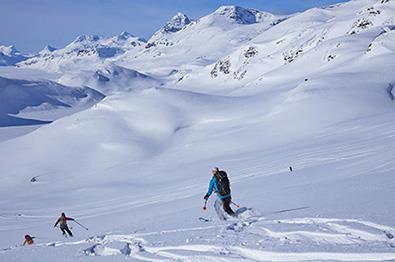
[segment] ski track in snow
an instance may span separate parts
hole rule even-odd
[[[138,261],[298,261],[395,261],[395,242],[393,235],[395,228],[367,221],[352,219],[322,218],[299,218],[276,220],[268,220],[261,216],[256,216],[247,212],[246,218],[221,222],[205,222],[209,225],[199,227],[174,229],[151,232],[128,234],[108,234],[90,237],[79,241],[64,241],[36,244],[38,249],[49,248],[76,247],[74,251],[78,257],[88,256],[111,257],[122,259],[127,258],[132,258]],[[1,249],[0,253],[11,252],[17,248]]]

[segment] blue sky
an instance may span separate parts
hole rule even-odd
[[[47,44],[57,47],[63,47],[80,34],[96,34],[104,36],[113,36],[123,31],[127,31],[133,34],[147,39],[178,11],[185,13],[191,18],[197,18],[205,15],[213,11],[222,5],[238,5],[270,12],[277,14],[286,14],[305,10],[309,8],[327,5],[347,1],[345,0],[1,0],[0,17],[0,45],[14,45],[23,52],[35,52],[41,49]]]

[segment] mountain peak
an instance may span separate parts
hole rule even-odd
[[[180,12],[179,12],[174,16],[173,16],[171,20],[165,24],[165,25],[161,30],[162,33],[173,33],[179,31],[185,26],[191,23],[191,20],[184,14]]]
[[[49,45],[46,45],[42,51],[43,51],[54,52],[52,51],[58,50],[56,48]]]
[[[145,43],[146,41],[145,39],[138,37],[128,32],[125,31],[121,33],[120,34],[110,38],[107,40],[111,40],[113,43],[117,43],[120,45],[125,45],[126,41],[128,43],[127,45],[137,46],[140,45],[138,42],[142,42]],[[104,44],[106,41],[106,39],[104,39]]]
[[[259,22],[261,15],[260,17],[261,12],[257,10],[252,9],[248,9],[238,6],[231,5],[227,5],[225,6],[221,6],[213,13],[218,15],[223,16],[239,24],[253,24]]]
[[[118,38],[122,39],[126,39],[125,40],[131,37],[135,37],[134,35],[128,32],[124,31],[122,32],[120,32],[122,33],[118,35]]]
[[[20,52],[16,49],[14,45],[9,45],[11,46],[0,46],[0,52],[6,55],[11,55],[20,54]]]
[[[91,42],[95,42],[101,39],[100,38],[98,35],[81,35],[77,37],[73,42],[74,43],[78,43],[87,41]]]
[[[53,52],[54,51],[58,50],[57,49],[49,45],[47,45],[38,53],[41,55],[47,55]]]

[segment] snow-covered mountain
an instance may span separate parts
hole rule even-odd
[[[262,32],[287,18],[283,16],[277,16],[267,13],[235,6],[224,6],[212,13],[197,20],[191,20],[182,14],[178,14],[172,18],[169,22],[149,39],[145,49],[138,54],[134,54],[130,55],[127,53],[118,60],[122,63],[128,65],[137,63],[140,68],[144,68],[144,61],[154,59],[158,69],[163,63],[163,67],[172,67],[168,72],[178,68],[183,65],[199,65],[211,63],[244,43],[248,42]],[[176,28],[176,30],[168,30],[168,28]]]
[[[179,12],[146,42],[127,35],[108,38],[85,36],[58,50],[47,49],[16,67],[0,67],[1,116],[54,121],[33,131],[14,126],[0,127],[0,233],[0,261],[72,261],[76,260],[140,261],[395,261],[395,230],[393,200],[395,162],[392,153],[395,148],[395,88],[395,0],[353,0],[347,2],[285,16],[234,6],[224,6],[201,18],[191,19]],[[233,207],[239,217],[220,221],[213,206],[215,196],[210,197],[206,212],[202,208],[213,165],[226,170],[231,182]],[[64,238],[53,225],[61,211],[77,220],[71,222],[74,238]],[[79,111],[54,120],[46,118],[54,108],[63,112],[66,104]],[[36,237],[34,246],[19,246],[25,233]]]
[[[64,48],[52,51],[44,50],[30,59],[17,64],[21,67],[67,72],[76,68],[82,69],[91,67],[106,60],[116,61],[120,65],[131,68],[137,67],[145,71],[152,67],[145,61],[155,59],[157,69],[162,63],[165,68],[192,64],[198,65],[206,64],[214,61],[255,37],[260,33],[285,20],[288,16],[278,16],[252,9],[247,9],[236,6],[222,6],[212,13],[195,21],[189,18],[184,14],[178,13],[159,30],[146,42],[142,39],[126,33],[110,38],[101,38],[97,36],[79,36],[74,41]],[[210,46],[210,52],[208,52],[207,46]],[[169,60],[176,64],[172,66]],[[169,72],[177,68],[170,68]]]
[[[169,22],[167,22],[165,26],[161,28],[159,32],[158,33],[164,34],[173,33],[181,30],[186,26],[191,23],[191,21],[185,14],[181,13],[177,13]]]
[[[141,46],[145,45],[145,40],[134,36],[126,32],[122,32],[120,35],[108,38],[104,38],[94,35],[83,35],[79,36],[72,42],[64,48],[56,50],[46,48],[37,55],[29,59],[18,64],[19,67],[39,68],[43,68],[47,70],[60,70],[71,67],[84,66],[86,63],[95,64],[99,63],[105,59],[113,58],[128,51],[137,49]]]
[[[24,55],[19,51],[13,45],[9,46],[1,46],[0,44],[0,66],[13,66],[18,63],[27,59],[28,59],[28,56]]]
[[[84,85],[93,86],[99,91],[107,94],[116,92],[120,89],[129,90],[133,88],[129,85],[133,82],[133,87],[139,88],[137,83],[141,78],[151,83],[156,82],[133,69],[123,68],[111,62],[125,52],[134,53],[145,47],[145,40],[134,36],[126,32],[123,32],[119,35],[108,38],[104,38],[93,35],[83,35],[78,37],[72,42],[64,48],[58,49],[48,46],[31,58],[16,65],[24,69],[44,70],[49,72],[62,74],[57,81],[63,84],[80,86]]]
[[[175,16],[161,29],[156,33],[153,36],[148,42],[152,45],[161,37],[175,38],[176,41],[181,40],[182,36],[193,37],[194,34],[204,37],[202,36],[214,28],[222,29],[222,34],[233,34],[226,31],[231,31],[241,25],[248,25],[260,23],[275,23],[279,17],[268,13],[252,9],[247,9],[237,6],[220,6],[215,12],[192,22],[186,15],[179,13]],[[257,30],[257,28],[249,29],[251,28],[241,27],[244,31]],[[169,30],[168,28],[173,28],[173,30]],[[196,47],[199,43],[195,43]],[[233,37],[236,37],[234,33]],[[206,40],[209,37],[205,37]],[[157,44],[160,45],[159,41]]]
[[[298,76],[297,81],[301,81],[316,74],[338,69],[340,64],[343,67],[354,66],[356,60],[363,60],[367,63],[376,56],[391,55],[393,51],[393,41],[394,19],[392,7],[387,2],[375,1],[353,1],[348,3],[322,8],[311,9],[290,18],[262,33],[247,43],[242,45],[235,51],[227,54],[212,64],[208,65],[200,71],[196,70],[190,74],[183,77],[183,81],[187,81],[186,86],[190,86],[193,81],[199,81],[203,77],[212,79],[210,85],[225,82],[230,86],[262,86],[277,70],[299,72],[293,75]],[[388,48],[386,53],[383,49],[380,51],[374,50],[377,43]],[[363,73],[364,69],[357,71]]]

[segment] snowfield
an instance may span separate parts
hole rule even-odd
[[[0,77],[0,93],[2,100],[0,107],[0,127],[13,126],[31,125],[48,123],[48,121],[52,121],[66,114],[74,113],[77,109],[82,110],[103,99],[104,95],[90,88],[75,88],[63,86],[53,82],[47,81],[33,81],[9,79]],[[36,119],[20,118],[28,116],[32,117]]]
[[[395,0],[355,0],[345,3],[286,16],[279,16],[243,7],[225,6],[195,21],[180,12],[147,41],[126,33],[110,38],[83,35],[64,48],[56,49],[50,47],[22,61],[0,68],[0,261],[201,261],[395,261],[395,213],[394,209],[395,167],[395,111]],[[224,169],[230,177],[233,201],[241,207],[232,206],[239,216],[225,221],[219,220],[213,206],[216,196],[211,196],[206,212],[202,209],[213,165]],[[74,237],[65,237],[53,226],[62,211],[87,228],[69,220]],[[33,246],[21,246],[25,233],[35,237]]]

